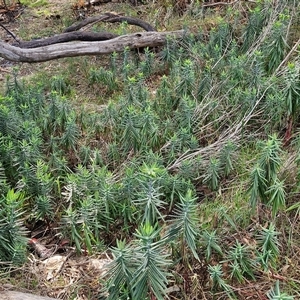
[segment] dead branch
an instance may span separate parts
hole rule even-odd
[[[95,32],[78,32],[74,31],[76,32],[71,32],[59,34],[52,37],[40,39],[38,39],[30,41],[24,41],[12,44],[15,46],[22,48],[35,48],[42,47],[54,44],[63,43],[73,41],[103,41],[111,39],[116,38],[118,35],[106,32],[97,33]]]
[[[63,31],[64,33],[69,32],[80,30],[82,28],[90,24],[100,22],[106,20],[104,19],[109,19],[109,16],[105,14],[104,15],[93,17],[89,17],[85,19],[78,23],[72,24],[72,25],[68,27]]]
[[[20,42],[19,41],[13,33],[2,24],[0,22],[0,25],[9,35],[13,37],[13,38],[16,42]]]
[[[209,7],[227,5],[232,5],[240,1],[241,0],[236,0],[232,2],[220,2],[208,3],[202,4],[202,7]],[[256,3],[256,1],[254,0],[244,0],[247,2]]]
[[[71,57],[89,55],[96,55],[107,54],[115,52],[122,52],[126,48],[133,49],[138,48],[155,47],[164,45],[168,36],[175,38],[182,38],[185,33],[184,29],[179,31],[163,32],[142,32],[120,36],[106,41],[80,42],[74,42],[55,44],[37,48],[27,49],[16,47],[0,41],[0,56],[8,60],[18,62],[28,62],[30,63],[47,61],[65,57]]]
[[[97,17],[90,17],[78,23],[72,25],[64,30],[64,32],[69,32],[76,31],[91,23],[101,22],[116,23],[116,22],[120,23],[125,22],[129,24],[130,25],[134,25],[142,28],[146,31],[157,31],[155,28],[148,23],[141,20],[137,18],[121,16],[119,15],[107,12],[107,13]]]
[[[107,13],[108,16],[110,16],[110,18],[105,20],[105,22],[113,23],[118,22],[126,22],[130,25],[134,25],[142,28],[147,31],[158,31],[148,23],[141,20],[137,18],[130,17],[126,17],[112,14],[111,13]]]
[[[119,22],[126,22],[130,24],[138,26],[148,31],[155,31],[157,30],[148,23],[136,18],[128,17],[124,17],[116,14],[110,13],[105,13],[104,15],[93,17],[88,18],[77,24],[74,24],[66,29],[64,31],[62,34],[58,34],[54,36],[46,38],[32,40],[30,41],[23,41],[17,40],[13,33],[9,32],[13,37],[17,41],[12,45],[22,48],[35,48],[47,46],[54,44],[63,43],[73,41],[103,41],[112,39],[117,37],[118,35],[107,32],[93,32],[77,31],[80,29],[89,24],[99,22],[108,22],[112,23]],[[3,27],[7,32],[8,30],[4,26]]]
[[[61,34],[46,38],[29,41],[18,41],[12,45],[0,41],[0,56],[10,61],[23,62],[41,62],[66,57],[71,57],[89,55],[95,55],[106,54],[114,52],[122,52],[126,47],[130,49],[162,46],[165,42],[167,35],[170,35],[176,38],[180,38],[184,35],[184,31],[164,32],[157,32],[155,28],[148,23],[136,18],[122,16],[111,13],[105,13],[104,15],[88,18],[79,23],[69,27]],[[120,36],[106,32],[94,32],[78,31],[86,25],[100,21],[113,23],[118,22],[123,22],[140,27],[147,31],[143,33],[137,33]]]
[[[236,0],[232,2],[220,2],[210,3],[204,4],[201,6],[206,7],[220,6],[223,5],[231,5],[236,3],[240,0]]]

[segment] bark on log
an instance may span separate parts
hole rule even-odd
[[[38,39],[30,41],[18,41],[18,43],[14,43],[13,46],[17,46],[21,48],[34,48],[46,46],[54,44],[72,41],[102,41],[112,39],[117,37],[118,35],[106,32],[84,32],[82,31],[78,32],[77,30],[81,29],[85,26],[89,24],[98,22],[103,21],[101,22],[119,23],[126,22],[129,24],[141,27],[147,31],[155,31],[157,30],[148,23],[136,18],[121,16],[115,14],[109,13],[105,13],[104,15],[93,17],[88,18],[65,29],[63,33],[48,38]]]
[[[52,298],[26,293],[11,291],[0,291],[0,300],[57,300],[54,298]]]
[[[54,44],[56,44],[73,41],[100,41],[109,40],[117,37],[118,35],[106,32],[98,32],[100,33],[92,32],[79,32],[75,31],[77,32],[72,32],[59,34],[52,37],[40,39],[38,39],[30,41],[23,41],[18,43],[14,43],[13,46],[16,46],[22,48],[35,48],[42,47]]]
[[[107,54],[115,52],[122,52],[126,47],[130,49],[150,47],[155,47],[164,45],[168,36],[175,38],[180,38],[184,36],[185,32],[183,29],[178,31],[164,32],[141,32],[117,37],[106,41],[88,42],[74,42],[55,44],[47,46],[30,49],[25,49],[9,45],[9,44],[0,41],[0,56],[8,60],[18,62],[28,62],[30,63],[47,61],[65,57],[70,57],[90,55],[96,55]]]
[[[89,24],[94,23],[101,22],[116,23],[120,23],[125,22],[130,25],[134,25],[142,28],[146,31],[158,31],[153,26],[148,23],[137,18],[130,17],[117,15],[112,13],[107,12],[100,16],[92,17],[87,18],[80,22],[72,25],[64,30],[65,33],[68,32],[76,31],[84,27]]]

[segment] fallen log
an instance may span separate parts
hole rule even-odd
[[[46,46],[65,42],[76,41],[102,41],[112,39],[117,37],[118,35],[107,32],[93,32],[77,31],[88,25],[99,22],[120,23],[125,22],[128,24],[134,25],[142,28],[147,31],[158,31],[148,23],[136,18],[122,16],[114,14],[108,12],[103,15],[88,18],[65,29],[63,33],[50,37],[46,38],[38,39],[30,41],[19,41],[14,37],[16,41],[13,45],[22,48],[34,48]],[[12,35],[10,31],[7,32]],[[2,27],[7,30],[4,26]]]
[[[71,32],[59,34],[52,37],[40,39],[38,39],[30,41],[24,41],[12,44],[15,46],[22,48],[35,48],[42,47],[54,44],[56,44],[73,41],[100,41],[109,40],[114,38],[118,36],[118,35],[106,32],[88,32],[74,31],[76,32]]]
[[[161,32],[140,32],[121,36],[105,41],[79,42],[73,42],[54,44],[42,47],[27,49],[16,47],[8,44],[0,40],[0,57],[16,62],[26,62],[30,63],[37,62],[42,62],[67,57],[108,54],[115,52],[123,52],[125,48],[132,49],[161,46],[165,44],[168,36],[176,39],[184,37],[185,32],[184,30],[177,30],[179,31]]]

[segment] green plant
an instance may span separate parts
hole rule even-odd
[[[194,89],[195,79],[195,74],[194,65],[192,61],[193,60],[187,59],[182,62],[177,62],[178,68],[178,72],[175,68],[174,71],[174,78],[176,75],[178,82],[176,88],[178,95],[183,96],[191,96]]]
[[[189,189],[183,197],[180,193],[180,203],[176,204],[173,214],[173,217],[167,235],[169,240],[174,240],[179,239],[181,256],[184,262],[188,263],[189,260],[185,248],[188,247],[191,251],[194,257],[199,260],[197,249],[196,240],[198,235],[197,222],[197,217],[196,212],[197,210],[196,199],[193,195],[193,191]]]
[[[286,31],[288,16],[284,15],[285,14],[280,14],[280,20],[279,20],[273,24],[273,31],[270,36],[270,37],[267,41],[266,52],[268,53],[266,54],[267,60],[267,70],[270,74],[276,70],[276,69],[280,64],[284,58],[286,53],[285,53],[289,47],[286,40]]]
[[[297,116],[299,112],[300,93],[299,82],[299,78],[300,70],[298,66],[294,63],[293,62],[289,62],[287,66],[286,71],[284,78],[284,89],[283,89],[287,112],[288,117],[292,118],[294,120]]]
[[[48,1],[46,0],[37,0],[39,1],[31,0],[20,0],[20,4],[21,3],[24,5],[26,5],[30,7],[39,7],[44,6],[48,4]]]
[[[140,129],[142,125],[141,123],[141,119],[139,117],[139,113],[136,107],[132,105],[131,105],[127,107],[125,114],[122,119],[122,123],[120,124],[123,132],[121,140],[125,151],[127,152],[133,149],[134,151],[138,151],[141,147]]]
[[[175,39],[172,39],[172,37],[168,36],[166,40],[166,44],[164,48],[163,49],[162,56],[164,61],[168,64],[169,64],[173,63],[176,59],[177,58],[176,51],[178,48],[177,44]]]
[[[278,181],[280,180],[276,179],[272,186],[271,185],[266,193],[269,197],[269,199],[268,203],[272,208],[272,215],[275,216],[279,210],[281,210],[285,208],[285,201],[286,195],[284,183],[283,181]]]
[[[161,140],[160,142],[161,135],[159,131],[158,118],[156,114],[153,111],[150,106],[145,106],[147,107],[144,107],[143,111],[140,115],[140,119],[143,120],[141,131],[142,140],[141,141],[144,145],[143,149],[156,149],[158,145],[159,147]]]
[[[63,227],[66,231],[66,235],[71,237],[71,241],[75,243],[76,249],[79,253],[80,253],[82,249],[81,245],[82,239],[82,237],[79,230],[78,225],[80,222],[77,211],[69,207],[64,211],[64,215],[62,218],[62,225],[64,225],[64,227]]]
[[[0,261],[5,264],[9,265],[10,263],[20,265],[24,263],[26,259],[27,244],[27,240],[26,236],[27,232],[23,223],[24,211],[23,207],[25,200],[24,194],[20,192],[16,192],[12,189],[9,189],[6,195],[0,195]]]
[[[258,234],[257,233],[256,239],[259,249],[260,253],[259,254],[259,263],[262,265],[263,269],[268,270],[270,266],[272,267],[276,267],[277,260],[280,253],[279,250],[279,244],[278,237],[279,233],[275,229],[275,225],[272,223],[270,223],[269,228],[264,228],[263,226]]]
[[[208,270],[212,284],[212,289],[215,293],[217,290],[221,290],[226,292],[227,296],[231,297],[230,298],[230,299],[235,298],[233,291],[229,284],[227,284],[223,278],[223,274],[222,267],[220,264],[218,264],[213,266],[209,265],[208,268]]]
[[[166,294],[166,289],[169,275],[168,270],[171,262],[164,250],[165,240],[159,240],[159,236],[160,230],[146,222],[137,229],[135,235],[136,239],[132,246],[126,246],[125,241],[117,241],[117,247],[112,249],[112,253],[114,258],[105,276],[108,276],[107,283],[105,289],[109,294],[108,299],[128,299],[127,297],[134,299],[145,299],[153,297],[163,300]]]
[[[129,47],[125,47],[123,53],[123,60],[122,64],[121,73],[123,76],[123,78],[126,82],[129,76],[131,71],[133,67],[132,62],[130,60],[130,49]]]
[[[272,213],[274,217],[280,208],[281,209],[285,207],[285,193],[284,186],[283,182],[278,179],[278,175],[279,169],[281,165],[281,156],[282,152],[281,147],[281,141],[274,135],[269,137],[269,138],[266,142],[261,144],[261,150],[260,157],[257,164],[253,170],[251,174],[250,181],[250,186],[248,192],[250,195],[250,203],[253,209],[255,208],[259,198],[263,204],[269,204],[272,208]]]
[[[263,86],[265,81],[265,64],[264,66],[265,61],[265,57],[261,51],[255,51],[253,55],[253,59],[251,65],[250,65],[252,76],[250,77],[249,75],[249,83],[251,87],[254,87],[254,92],[257,94]]]
[[[3,166],[1,160],[0,163],[0,188],[2,192],[2,194],[6,194],[4,193],[7,192],[9,188],[9,186],[5,172],[5,170]]]
[[[45,234],[60,233],[82,254],[97,256],[110,247],[108,253],[113,260],[101,282],[105,298],[143,300],[171,298],[234,298],[237,290],[241,299],[255,294],[253,282],[260,275],[264,276],[266,286],[267,275],[281,270],[282,259],[287,261],[289,284],[297,291],[296,270],[290,267],[297,264],[297,239],[296,214],[282,212],[286,202],[299,210],[296,197],[299,190],[297,167],[293,162],[294,152],[299,145],[288,142],[297,136],[296,127],[299,117],[299,29],[299,1],[281,0],[235,1],[228,6],[196,0],[190,2],[184,16],[186,30],[182,39],[167,37],[165,46],[153,49],[145,49],[138,55],[127,46],[122,53],[90,59],[78,57],[61,61],[66,71],[50,68],[33,77],[21,79],[16,67],[6,82],[7,91],[0,99],[0,259],[21,264],[26,258],[26,241],[22,226],[23,218],[30,229],[36,221],[51,226]],[[139,6],[139,12],[149,20],[157,20],[158,29],[174,30],[182,24],[183,18],[174,13],[179,0],[145,1],[150,6]],[[76,289],[71,298],[83,294],[94,299],[98,285],[91,287],[81,277],[82,287],[75,283],[70,287]],[[64,25],[65,20],[50,18],[42,21],[49,24],[47,32],[58,30],[53,25]],[[250,204],[257,214],[254,218],[244,193],[248,179]],[[137,12],[128,4],[122,4],[126,15],[136,16]],[[116,30],[120,33],[134,31],[132,26],[124,23]],[[12,190],[21,196],[15,201],[8,204],[7,195]],[[114,24],[93,25],[92,30],[108,30]],[[280,298],[283,293],[273,290],[272,298]],[[12,280],[18,277],[19,271],[10,273]],[[286,128],[286,135],[281,144],[282,131]],[[262,282],[258,280],[255,285],[260,291]],[[271,210],[274,223],[269,223]],[[248,169],[254,167],[249,179]],[[23,17],[17,21],[22,27]]]
[[[97,218],[99,213],[99,206],[96,202],[91,196],[86,199],[81,200],[78,206],[78,212],[77,216],[78,220],[77,222],[78,226],[78,230],[80,230],[83,241],[84,244],[90,254],[92,253],[92,249],[93,245],[99,244],[98,236],[99,236],[100,229],[104,227],[101,223],[99,219]],[[73,236],[76,238],[76,233],[74,232]],[[103,209],[100,211],[103,212]]]
[[[223,148],[221,149],[220,158],[220,164],[225,176],[228,176],[233,170],[234,169],[233,164],[233,156],[236,149],[236,146],[231,140],[227,141]]]
[[[34,215],[36,219],[46,220],[46,222],[49,222],[54,216],[55,215],[53,202],[49,195],[40,195],[35,198],[35,200]]]
[[[138,175],[139,176],[137,188],[138,192],[135,192],[135,197],[132,201],[136,206],[141,208],[144,212],[142,220],[143,223],[147,222],[150,224],[155,224],[159,219],[163,219],[162,213],[160,212],[164,207],[166,203],[162,199],[163,194],[159,191],[161,190],[159,174],[160,170],[158,166],[154,164],[149,166],[144,164],[141,171]]]
[[[173,115],[174,99],[172,88],[169,78],[165,75],[163,75],[161,79],[161,81],[157,89],[157,90],[154,101],[153,108],[158,115],[162,118],[166,118],[171,115]]]
[[[223,254],[223,252],[220,246],[220,239],[216,234],[216,230],[210,232],[206,230],[204,230],[200,235],[200,242],[203,246],[206,260],[208,262],[211,258],[212,253],[215,252],[222,256]]]
[[[143,73],[138,73],[137,76],[133,76],[127,77],[127,83],[125,87],[125,91],[126,91],[125,97],[126,105],[130,104],[131,105],[136,105],[140,107],[144,107],[148,98],[148,92],[146,88],[145,87],[144,82],[145,78]]]
[[[187,160],[184,161],[180,164],[178,172],[179,177],[188,180],[192,181],[196,180],[199,176],[200,174],[200,170],[202,161],[201,157],[196,157],[195,159]]]
[[[132,293],[131,284],[133,276],[134,269],[136,264],[136,257],[134,251],[130,246],[126,245],[126,241],[117,240],[116,243],[117,245],[111,249],[113,257],[113,261],[109,264],[108,270],[105,274],[105,283],[106,281],[104,292],[108,291],[108,299],[114,300],[115,299],[128,299],[128,297],[132,297]]]
[[[110,68],[113,75],[115,78],[117,75],[118,70],[117,65],[117,61],[119,54],[117,52],[113,52],[110,57]]]
[[[107,86],[109,91],[115,91],[118,87],[118,85],[116,75],[116,71],[114,65],[114,60],[112,61],[113,65],[113,69],[111,70],[107,70],[102,67],[100,69],[96,69],[92,68],[90,71],[90,74],[89,79],[91,84],[98,83],[96,84],[101,84],[105,86]]]
[[[65,126],[65,130],[61,138],[61,144],[67,151],[69,150],[73,150],[75,153],[76,151],[77,143],[80,136],[80,132],[77,124],[74,118],[69,118],[66,122]]]
[[[250,176],[250,186],[248,190],[248,193],[250,193],[250,204],[252,208],[253,209],[257,207],[258,199],[262,199],[263,203],[267,201],[265,200],[266,196],[265,194],[267,187],[264,172],[258,164],[253,168],[253,169]]]
[[[210,158],[209,164],[207,169],[206,172],[205,177],[203,180],[203,182],[207,184],[210,188],[212,191],[216,191],[219,187],[220,171],[221,169],[220,164],[220,160],[216,158]]]
[[[242,51],[245,52],[249,50],[249,49],[254,43],[258,38],[263,28],[266,23],[269,13],[269,10],[267,6],[267,4],[265,8],[260,5],[256,6],[251,12],[247,25],[245,29],[244,38],[242,47]]]
[[[65,79],[64,77],[60,75],[55,75],[57,76],[53,76],[50,82],[50,84],[51,90],[56,92],[60,95],[65,95],[70,93],[71,89],[69,84]]]
[[[231,247],[226,255],[226,259],[223,261],[229,263],[230,275],[231,279],[237,280],[239,282],[243,282],[247,277],[252,279],[255,280],[254,272],[255,266],[255,262],[252,257],[252,252],[249,246],[245,245],[243,245],[237,241],[236,241],[235,245]]]
[[[135,250],[137,255],[137,268],[134,273],[132,280],[133,295],[133,299],[145,299],[148,294],[151,298],[156,296],[156,299],[161,300],[165,299],[166,293],[166,289],[168,282],[167,278],[171,275],[167,271],[172,261],[168,259],[169,255],[165,253],[164,248],[165,240],[159,240],[159,234],[160,230],[146,222],[144,225],[140,226],[135,235],[139,241]]]
[[[141,61],[139,66],[141,70],[142,74],[144,74],[146,77],[150,75],[153,71],[155,60],[155,55],[153,51],[152,51],[148,48],[147,47],[144,51],[144,57],[145,57],[143,61]]]
[[[222,55],[227,51],[229,51],[229,47],[232,41],[232,34],[231,29],[232,31],[230,24],[229,24],[220,18],[220,20],[218,20],[220,23],[217,28],[213,30],[210,36],[210,40],[208,46],[208,48],[210,52],[212,57],[217,57]]]
[[[275,287],[274,287],[267,293],[267,297],[271,300],[292,300],[295,298],[292,296],[290,296],[285,293],[282,293],[280,290],[279,282],[278,279],[275,283]]]
[[[261,144],[261,152],[260,157],[258,163],[263,171],[264,169],[266,182],[268,187],[277,179],[277,174],[281,165],[281,152],[282,154],[281,146],[281,142],[276,135],[271,135],[267,141]]]
[[[182,128],[184,128],[188,131],[192,133],[193,132],[194,122],[194,117],[196,106],[196,102],[190,97],[186,94],[185,93],[179,101],[177,110],[175,113],[175,117],[178,121],[178,125]]]

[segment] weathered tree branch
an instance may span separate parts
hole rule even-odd
[[[25,49],[13,46],[10,45],[1,41],[0,44],[0,56],[8,60],[18,62],[28,62],[30,63],[47,61],[65,57],[71,57],[89,55],[96,55],[107,54],[115,52],[122,52],[126,47],[130,49],[150,47],[155,47],[164,45],[168,36],[175,38],[182,38],[185,33],[184,29],[179,31],[163,32],[142,32],[120,36],[106,41],[82,42],[74,42],[55,44],[47,46],[30,49]]]
[[[240,1],[238,0],[236,0],[232,2],[220,2],[208,3],[202,4],[202,7],[206,7],[204,8],[208,7],[219,6],[225,5],[224,6],[232,5]],[[244,0],[247,2],[256,3],[256,1],[254,0]]]
[[[16,42],[20,42],[19,41],[13,33],[9,30],[2,24],[0,22],[0,25],[9,35],[13,37],[13,38]]]
[[[137,18],[122,16],[108,12],[100,16],[87,18],[80,22],[72,25],[64,30],[65,33],[68,32],[76,31],[91,23],[102,22],[114,23],[119,22],[119,23],[123,22],[127,22],[128,24],[137,26],[142,28],[146,31],[157,31],[155,28],[148,23],[141,20]]]
[[[123,16],[115,15],[111,13],[106,13],[110,18],[103,21],[111,23],[120,22],[126,22],[130,25],[133,25],[138,26],[142,28],[146,31],[157,31],[155,28],[148,23],[137,18]]]
[[[73,41],[103,41],[111,39],[116,38],[118,35],[106,32],[88,32],[74,31],[76,32],[71,32],[59,34],[52,37],[40,39],[38,39],[30,41],[24,41],[12,44],[15,46],[22,48],[33,48],[42,47],[54,44],[63,43]]]
[[[111,39],[117,37],[118,35],[106,32],[93,32],[77,31],[87,25],[93,23],[100,22],[100,21],[113,23],[120,22],[126,22],[129,24],[141,27],[142,28],[147,31],[155,31],[157,30],[148,23],[136,18],[126,17],[111,13],[105,13],[104,15],[93,17],[88,18],[65,29],[63,33],[47,38],[38,39],[30,41],[23,41],[15,40],[18,41],[12,45],[22,48],[33,48],[42,47],[54,44],[67,42],[74,41],[102,41]],[[7,29],[4,27],[5,31]]]
[[[105,14],[100,16],[89,17],[85,19],[80,22],[75,23],[68,27],[63,31],[64,33],[71,32],[79,30],[84,27],[90,24],[99,22],[103,21],[110,18],[109,17],[109,16]]]

